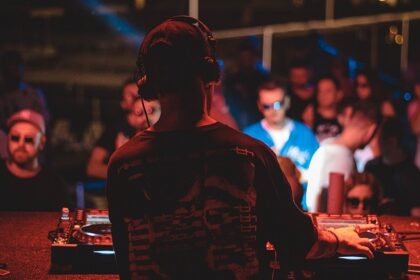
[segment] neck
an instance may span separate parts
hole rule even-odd
[[[35,159],[29,163],[23,165],[19,165],[14,162],[8,160],[6,165],[8,169],[11,173],[17,177],[24,178],[28,178],[36,176],[41,170],[41,167],[39,163],[38,159]]]
[[[348,135],[344,130],[343,133],[338,136],[333,143],[339,145],[344,146],[348,148],[352,151],[354,152],[356,150],[361,146],[353,140],[355,138],[351,135]]]
[[[161,105],[161,115],[159,121],[152,127],[148,130],[157,131],[163,131],[180,130],[203,126],[215,123],[216,121],[209,116],[206,108],[207,98],[200,90],[189,95],[184,95],[188,97],[181,97],[182,95],[176,94],[168,94],[164,96],[161,96],[159,100]]]
[[[332,107],[321,107],[317,108],[318,113],[323,117],[326,118],[335,118],[337,114],[334,106],[330,106]]]
[[[268,120],[264,119],[265,124],[271,129],[278,130],[280,130],[284,128],[286,124],[287,118],[284,118],[284,119],[278,122],[272,123],[267,122],[267,121]]]

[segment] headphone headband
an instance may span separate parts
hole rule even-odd
[[[180,22],[190,26],[199,33],[195,35],[191,34],[193,36],[200,35],[194,40],[200,40],[202,43],[202,59],[197,61],[198,65],[197,71],[199,71],[200,75],[206,83],[211,82],[217,82],[219,78],[219,66],[216,60],[216,42],[210,29],[201,21],[192,17],[184,15],[180,15],[169,18],[155,28],[150,32],[166,32],[166,30],[159,30],[160,26],[172,22]],[[153,65],[154,64],[149,64],[148,55],[153,45],[152,41],[159,42],[159,40],[165,41],[167,39],[159,39],[159,37],[152,37],[157,33],[151,34],[149,33],[141,45],[137,62],[138,73],[137,77],[140,95],[147,100],[156,99],[156,87],[159,87],[172,84],[176,84],[179,81],[169,78],[162,78],[168,80],[162,83],[162,81],[157,83],[150,80],[150,77],[145,77],[149,74],[145,66]],[[177,27],[178,28],[184,29],[184,27]],[[174,32],[175,29],[168,32]],[[167,42],[169,46],[171,42]]]
[[[203,35],[203,39],[207,42],[211,56],[212,59],[216,60],[215,53],[216,41],[210,29],[203,22],[198,19],[185,15],[177,15],[179,16],[174,16],[168,19],[168,21],[175,21],[187,23],[195,28],[199,31],[199,33]]]

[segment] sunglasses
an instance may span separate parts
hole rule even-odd
[[[284,100],[280,101],[277,101],[273,103],[269,104],[265,103],[262,104],[262,108],[265,110],[273,109],[276,110],[276,111],[281,109],[284,105]]]
[[[10,141],[13,142],[19,142],[22,137],[23,139],[23,140],[25,144],[29,144],[33,145],[35,142],[34,138],[29,136],[13,135],[10,136]]]
[[[350,198],[346,198],[346,202],[348,206],[355,209],[357,209],[361,202],[363,206],[364,211],[365,210],[371,208],[373,205],[373,199],[362,199],[362,200],[356,197],[348,197]]]

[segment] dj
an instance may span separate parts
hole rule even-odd
[[[329,231],[317,230],[307,216],[297,208],[293,201],[290,187],[278,164],[273,152],[265,145],[210,118],[208,114],[212,88],[218,80],[218,65],[215,59],[215,41],[209,29],[198,20],[184,16],[177,16],[167,20],[150,31],[141,45],[137,64],[141,74],[138,84],[144,100],[159,98],[162,111],[160,120],[153,126],[135,136],[113,154],[109,163],[107,192],[114,245],[121,279],[260,279],[267,276],[268,262],[264,255],[266,241],[272,242],[277,250],[282,269],[286,270],[298,267],[304,259],[332,256],[336,253],[373,255],[368,240],[359,238],[352,228]]]

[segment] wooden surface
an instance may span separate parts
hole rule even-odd
[[[1,280],[6,279],[105,279],[118,279],[118,275],[69,274],[63,275],[49,274],[50,264],[50,242],[47,237],[49,231],[55,229],[60,213],[20,212],[0,212],[0,263],[7,263],[10,274],[7,276],[0,277]],[[407,217],[384,216],[380,217],[381,223],[391,224],[397,232],[420,232],[420,219],[415,219]],[[420,265],[420,239],[404,241],[404,243],[410,254],[409,264]],[[418,238],[420,234],[407,234],[406,238]],[[409,279],[420,279],[420,275],[409,274]]]
[[[19,212],[0,212],[0,263],[8,263],[7,269],[11,273],[7,276],[0,277],[1,280],[6,279],[17,279],[21,280],[30,279],[100,279],[108,280],[113,279],[119,279],[117,275],[70,274],[60,275],[49,274],[50,264],[50,242],[48,238],[48,232],[56,228],[60,213]]]

